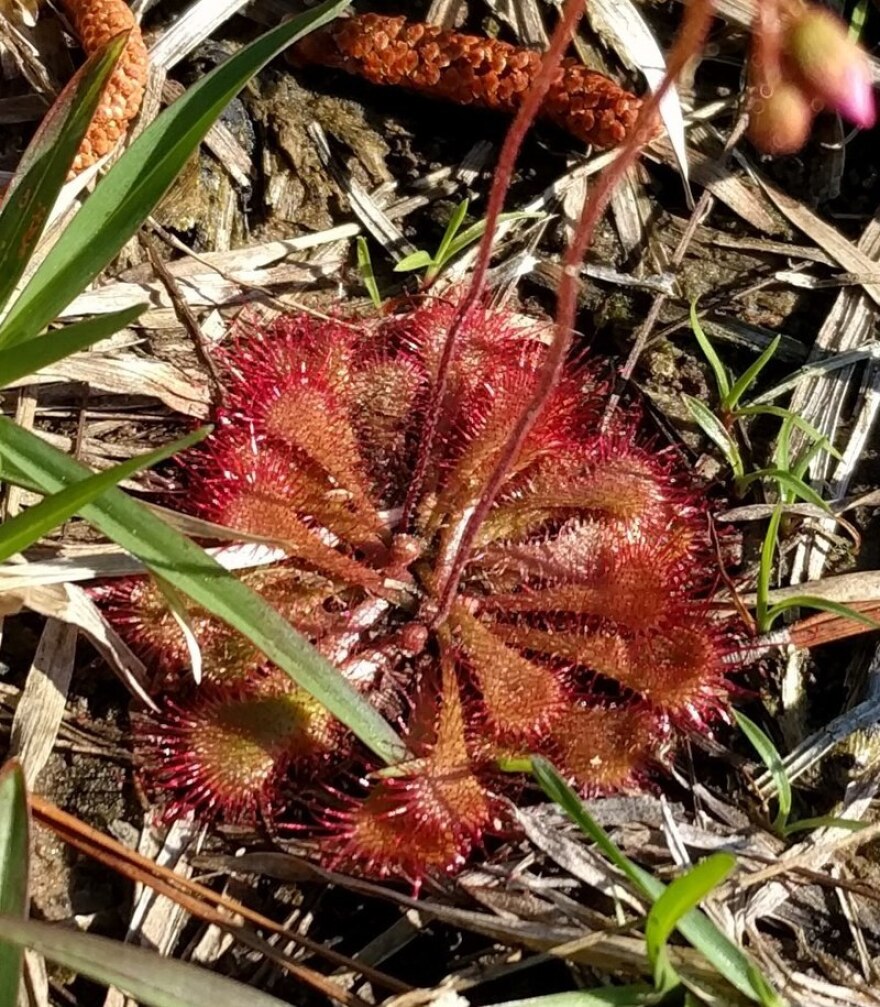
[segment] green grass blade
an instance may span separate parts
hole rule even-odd
[[[68,174],[81,141],[98,106],[105,85],[127,40],[127,34],[113,40],[105,47],[91,56],[69,82],[47,114],[25,153],[4,200],[0,199],[0,312],[4,308],[26,268]]]
[[[37,951],[53,962],[78,974],[109,986],[114,986],[147,1007],[216,1007],[220,1005],[256,1007],[290,1007],[286,1003],[257,989],[190,963],[164,957],[149,949],[74,930],[66,926],[17,919],[9,915],[0,915],[0,938]]]
[[[645,984],[634,984],[623,986],[611,986],[588,990],[580,990],[543,995],[507,1001],[493,1005],[491,1007],[647,1007],[658,1002],[659,997],[653,988]]]
[[[458,234],[469,210],[470,200],[466,196],[453,211],[433,259],[434,267],[439,270],[443,267],[450,253],[450,249],[454,240]]]
[[[837,817],[832,814],[801,819],[786,825],[782,831],[785,837],[803,831],[812,831],[819,828],[839,828],[854,832],[860,831],[868,827],[871,823],[858,820]]]
[[[453,258],[466,248],[481,238],[485,231],[487,221],[483,219],[471,225],[456,236],[446,251],[445,262]],[[543,212],[521,211],[506,211],[498,216],[498,224],[524,219],[544,219],[547,215]]]
[[[286,22],[247,45],[192,86],[137,137],[95,189],[13,305],[4,325],[0,329],[0,346],[21,342],[43,330],[121,250],[161,199],[221,112],[250,78],[283,49],[313,29],[327,23],[348,6],[348,0],[327,0],[311,10]]]
[[[734,410],[745,392],[754,384],[763,369],[775,354],[781,341],[781,336],[777,335],[759,356],[735,382],[722,402],[722,407],[730,413]]]
[[[396,763],[405,754],[405,747],[385,720],[352,685],[258,594],[239,581],[196,544],[173,529],[143,505],[117,489],[110,489],[98,500],[82,509],[83,517],[206,610],[245,635],[269,659],[318,700],[385,762]],[[92,474],[88,470],[35,435],[0,416],[0,439],[6,459],[16,471],[37,484],[44,493],[56,493]]]
[[[772,827],[780,833],[786,828],[792,807],[792,787],[782,758],[769,736],[754,722],[743,713],[734,710],[733,714],[737,723],[761,759],[774,781],[778,802],[778,811]]]
[[[671,882],[652,907],[645,924],[645,937],[648,956],[654,970],[655,987],[662,991],[669,991],[681,982],[671,963],[667,945],[670,937],[683,917],[698,906],[701,901],[730,874],[736,863],[735,856],[721,852],[713,855],[701,861],[680,877]]]
[[[742,407],[737,410],[737,416],[771,415],[784,420],[788,420],[809,437],[813,441],[821,444],[821,448],[837,460],[842,460],[842,455],[833,445],[822,432],[797,414],[783,407],[773,406],[752,405]]]
[[[36,337],[7,350],[0,350],[0,389],[5,387],[50,365],[111,336],[135,321],[146,308],[144,304],[109,314],[94,317]]]
[[[778,504],[771,515],[762,545],[756,588],[756,621],[759,631],[763,633],[768,632],[774,620],[770,618],[769,601],[769,594],[774,562],[778,546],[779,531],[782,515],[782,508]]]
[[[689,943],[703,954],[720,975],[744,995],[766,1007],[784,1007],[784,1003],[766,982],[743,951],[731,941],[699,910],[693,909],[678,920],[677,928]],[[667,888],[664,884],[627,858],[616,846],[605,831],[592,818],[574,791],[570,788],[546,759],[536,756],[532,758],[534,775],[549,798],[557,803],[606,856],[631,882],[642,895],[653,902],[659,899]]]
[[[203,427],[189,435],[151,452],[140,455],[90,476],[50,496],[0,525],[0,562],[27,548],[120,482],[141,470],[155,465],[203,440],[211,431],[211,427]],[[5,451],[4,446],[0,443],[0,455]]]
[[[433,260],[430,254],[425,250],[418,250],[405,256],[394,265],[394,272],[412,272],[428,268],[433,264]]]
[[[820,494],[792,472],[783,468],[764,468],[748,474],[740,479],[741,489],[745,489],[754,482],[763,479],[773,480],[780,484],[780,487],[797,497],[820,508],[827,513],[831,513],[829,505]]]
[[[367,241],[364,236],[358,236],[356,242],[356,249],[358,272],[374,307],[379,311],[382,306],[382,300],[375,274]]]
[[[692,396],[683,395],[685,404],[694,419],[707,436],[711,440],[719,447],[737,478],[743,477],[745,470],[743,461],[736,442],[713,412],[704,404]]]
[[[711,341],[702,328],[697,312],[697,300],[693,299],[690,306],[690,319],[692,330],[702,351],[713,371],[719,395],[719,400],[724,403],[730,394],[730,383],[727,369],[718,355]]]
[[[809,608],[832,613],[851,620],[863,625],[874,631],[880,630],[880,622],[861,612],[847,605],[816,596],[806,595],[798,595],[784,600],[772,606],[768,611],[768,618],[771,623],[781,614],[785,611],[792,608]]]
[[[29,826],[25,780],[21,765],[13,759],[0,769],[0,912],[12,918],[23,919],[27,916],[28,901],[29,847]],[[21,972],[22,952],[16,945],[0,941],[0,1007],[17,1007]]]

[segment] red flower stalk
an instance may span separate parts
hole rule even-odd
[[[504,311],[469,311],[444,383],[433,443],[406,533],[397,524],[417,460],[426,406],[435,399],[441,356],[456,304],[427,300],[419,308],[387,318],[329,322],[296,315],[244,334],[226,356],[227,394],[215,433],[188,469],[188,498],[200,516],[283,543],[290,557],[282,564],[246,574],[382,711],[403,718],[413,759],[372,783],[366,796],[318,817],[332,829],[325,856],[376,875],[398,873],[413,878],[458,867],[498,816],[492,765],[500,754],[545,753],[585,791],[601,792],[635,785],[672,744],[674,727],[701,727],[724,706],[726,689],[722,664],[725,630],[709,620],[705,599],[714,561],[705,533],[705,504],[671,459],[638,444],[635,416],[621,417],[600,432],[603,385],[586,365],[566,365],[542,413],[515,455],[443,619],[440,599],[466,523],[482,500],[523,402],[534,395],[548,352],[540,326]],[[191,617],[211,686],[179,695],[186,657],[178,629],[152,588],[134,582],[110,593],[121,627],[158,657],[166,684],[165,714],[140,736],[141,755],[150,785],[174,807],[193,806],[228,819],[250,815],[258,806],[280,811],[287,774],[318,765],[337,735],[297,694],[279,696],[276,674],[267,675],[259,654],[196,610]],[[350,767],[371,771],[345,745]],[[281,729],[284,704],[291,706],[289,732]],[[324,776],[330,804],[336,776]]]
[[[448,31],[429,24],[409,22],[404,18],[365,14],[336,21],[326,29],[309,34],[292,48],[290,55],[294,63],[333,66],[375,84],[396,84],[441,100],[515,113],[539,73],[542,53],[494,39]],[[564,59],[542,104],[540,114],[585,143],[604,150],[621,143],[634,126],[642,101],[602,73],[590,70],[577,59]]]

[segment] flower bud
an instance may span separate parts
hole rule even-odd
[[[861,128],[871,128],[877,120],[872,88],[870,68],[864,51],[849,38],[845,24],[828,10],[808,6],[801,15],[788,26],[783,39],[783,48],[807,95],[820,101],[826,106]]]
[[[761,97],[757,90],[750,110],[749,137],[757,149],[766,154],[781,155],[797,152],[806,143],[813,117],[811,103],[798,86],[783,80],[774,87],[768,98]]]

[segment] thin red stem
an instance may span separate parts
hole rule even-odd
[[[522,143],[554,80],[561,61],[579,20],[583,14],[584,0],[567,0],[542,62],[541,70],[528,91],[506,135],[500,154],[487,205],[486,226],[470,285],[458,308],[448,331],[438,366],[438,371],[426,412],[425,422],[413,474],[404,504],[400,528],[406,531],[410,525],[432,455],[448,385],[448,377],[459,335],[469,314],[484,293],[493,248],[494,236]]]
[[[645,143],[651,139],[660,103],[689,60],[701,49],[711,22],[713,10],[711,0],[694,0],[686,7],[684,20],[677,39],[667,61],[667,71],[660,85],[644,104],[635,127],[612,164],[607,167],[586,199],[577,230],[567,250],[559,289],[554,338],[543,362],[532,398],[522,412],[501,452],[481,499],[469,518],[440,594],[435,624],[440,624],[447,618],[477,534],[524,443],[556,387],[570,347],[577,305],[580,265],[592,239],[597,223],[607,207],[615,187],[639,155]]]

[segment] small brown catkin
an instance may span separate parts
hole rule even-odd
[[[541,68],[541,53],[489,38],[447,31],[425,23],[408,22],[404,17],[364,14],[335,22],[327,28],[308,35],[294,46],[290,54],[293,63],[321,65],[341,69],[375,84],[395,84],[436,98],[514,113]],[[603,74],[589,69],[573,58],[564,59],[543,103],[540,114],[585,143],[604,150],[619,145],[632,130],[643,102]]]
[[[125,0],[62,0],[62,4],[76,32],[85,53],[89,55],[124,31],[130,31],[129,41],[108,83],[98,108],[73,164],[72,174],[78,173],[109,152],[123,136],[140,109],[147,79],[148,55],[139,26]]]

